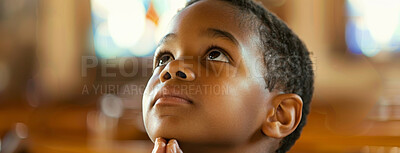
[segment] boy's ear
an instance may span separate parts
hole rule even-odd
[[[277,138],[283,138],[292,133],[297,127],[302,117],[302,107],[303,103],[301,97],[296,94],[280,94],[273,97],[270,103],[270,107],[268,108],[267,115],[264,122],[262,126],[262,130],[264,134],[270,137]]]

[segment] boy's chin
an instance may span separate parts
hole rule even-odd
[[[196,123],[180,122],[171,122],[167,120],[157,120],[157,122],[148,122],[147,127],[146,125],[146,130],[150,138],[153,142],[159,137],[163,138],[167,140],[172,139],[176,139],[179,143],[206,144],[218,144],[235,143],[242,140],[244,135],[240,134],[236,131],[231,128],[218,129],[214,128],[210,128],[199,123],[195,124]]]
[[[166,139],[167,141],[171,139],[175,139],[181,144],[190,144],[207,145],[211,145],[211,144],[215,145],[219,144],[223,145],[235,143],[237,139],[233,138],[230,136],[220,137],[222,136],[210,135],[210,134],[206,132],[196,131],[192,129],[192,131],[190,128],[186,129],[168,129],[162,128],[164,129],[158,129],[152,132],[148,133],[150,137],[153,142],[159,137]]]
[[[151,122],[147,122],[146,131],[148,134],[151,140],[154,142],[156,138],[161,137],[168,140],[169,139],[177,139],[179,142],[184,141],[198,141],[202,139],[203,137],[207,137],[206,133],[201,131],[205,131],[198,127],[194,126],[193,127],[193,123],[189,123],[185,121],[179,120],[173,117],[167,117],[169,118],[164,117],[163,119],[152,120],[148,120]],[[158,121],[156,122],[153,121]]]
[[[197,134],[198,133],[190,130],[186,130],[168,129],[160,129],[153,132],[154,133],[149,133],[149,135],[152,141],[154,142],[156,138],[161,137],[167,140],[174,139],[178,140],[179,143],[200,143],[198,144],[204,143],[208,143],[210,140],[209,136],[205,135],[206,134],[201,135]]]
[[[161,137],[167,140],[171,139],[175,139],[179,141],[194,141],[190,138],[194,139],[193,136],[191,136],[187,131],[172,129],[161,128],[163,129],[157,129],[154,131],[149,133],[149,135],[152,141],[154,142],[156,138]]]

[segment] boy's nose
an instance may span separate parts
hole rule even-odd
[[[193,81],[195,78],[195,73],[189,68],[185,66],[181,63],[179,63],[183,61],[174,60],[176,61],[172,61],[166,65],[166,66],[162,71],[160,75],[160,78],[161,82],[164,82],[171,79],[179,79],[185,81]]]

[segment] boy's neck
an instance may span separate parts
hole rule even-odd
[[[279,146],[279,140],[277,139],[269,138],[264,135],[261,135],[257,134],[249,141],[243,144],[237,145],[212,145],[206,144],[208,145],[200,144],[190,144],[182,142],[179,144],[182,149],[185,153],[275,153]]]

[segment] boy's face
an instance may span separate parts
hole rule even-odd
[[[143,99],[143,114],[146,130],[153,141],[156,137],[175,138],[182,143],[227,144],[239,143],[248,140],[252,135],[259,131],[266,115],[270,94],[265,87],[265,82],[263,78],[263,57],[257,46],[258,36],[238,18],[238,10],[224,1],[207,0],[196,3],[182,11],[174,19],[167,34],[156,51],[154,61],[154,72],[146,87]]]

